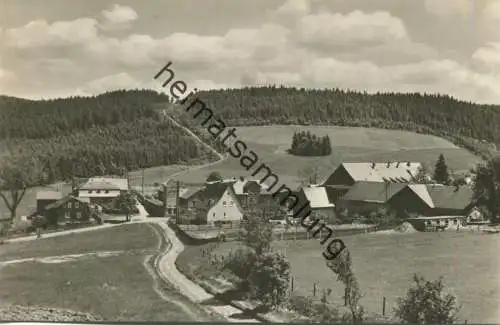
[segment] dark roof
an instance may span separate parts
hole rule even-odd
[[[452,209],[461,210],[467,208],[472,203],[473,191],[470,187],[466,186],[462,186],[457,189],[457,188],[453,186],[433,185],[427,185],[427,190],[434,204],[434,208]]]
[[[191,188],[181,189],[179,195],[179,197],[184,199],[188,199],[194,195],[204,189],[201,187],[197,187],[195,188]]]
[[[68,202],[73,199],[86,204],[90,203],[88,198],[82,198],[71,195],[69,195],[57,201],[46,206],[45,209],[49,209],[58,208],[64,204]]]
[[[391,183],[377,182],[361,181],[353,185],[351,189],[343,196],[341,200],[348,201],[358,201],[375,202],[379,202],[383,203],[386,202],[386,198],[389,199],[409,184],[403,183]]]

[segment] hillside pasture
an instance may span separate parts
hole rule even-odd
[[[500,298],[500,275],[498,268],[500,260],[494,253],[500,243],[499,237],[485,236],[478,233],[396,233],[389,235],[382,233],[374,233],[349,236],[339,236],[345,243],[351,255],[355,274],[358,278],[363,296],[361,303],[369,313],[382,314],[383,297],[386,297],[386,313],[391,316],[397,304],[397,298],[403,296],[412,283],[412,275],[417,272],[432,281],[443,275],[446,289],[456,295],[462,307],[459,316],[462,321],[466,320],[470,323],[498,323],[500,319],[497,302]],[[273,242],[273,249],[286,255],[291,264],[291,274],[294,284],[293,295],[314,297],[314,288],[316,287],[315,299],[319,300],[326,289],[333,289],[328,301],[337,304],[342,304],[343,286],[337,281],[335,275],[327,267],[322,253],[324,249],[318,240],[286,240]],[[208,263],[208,255],[202,252],[212,247],[216,248],[211,252],[220,259],[227,256],[243,246],[242,242],[227,242],[219,245],[209,244],[197,246],[187,246],[177,261],[178,267],[192,278],[194,274],[204,279],[214,278],[216,269]]]
[[[456,172],[463,172],[468,170],[481,160],[467,150],[458,147],[446,140],[435,136],[419,134],[403,131],[379,129],[330,126],[260,126],[256,127],[238,127],[235,133],[239,139],[245,142],[259,157],[259,162],[266,163],[280,177],[280,181],[292,187],[300,185],[300,172],[313,166],[317,168],[319,182],[324,179],[342,162],[399,161],[419,161],[429,168],[433,167],[439,155],[443,153],[450,168]],[[332,155],[324,157],[302,157],[290,155],[286,151],[291,145],[293,133],[300,131],[309,131],[318,136],[329,135],[333,150]],[[225,162],[210,167],[181,175],[176,179],[187,182],[199,182],[205,180],[208,174],[213,171],[218,171],[225,177],[250,176],[248,172],[241,166],[239,160],[230,156]]]

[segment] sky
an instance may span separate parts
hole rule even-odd
[[[500,104],[500,0],[181,0],[111,0],[0,0],[0,94],[34,99],[96,94],[117,89],[153,88],[159,91],[161,82],[153,79],[154,75],[171,60],[176,80],[183,80],[189,88],[208,89],[272,84],[312,88],[337,88],[373,92],[418,92],[447,94],[462,100],[491,104]]]

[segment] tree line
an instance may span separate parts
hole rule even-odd
[[[319,137],[309,131],[303,131],[299,132],[295,132],[292,138],[292,142],[291,147],[288,151],[290,154],[300,156],[326,156],[332,154],[332,149],[330,139],[328,135],[321,137]]]

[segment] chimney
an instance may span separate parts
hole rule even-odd
[[[400,164],[399,160],[396,165],[396,168],[398,168]]]
[[[407,163],[407,167],[411,167],[411,162],[408,161]]]
[[[376,165],[374,161],[373,163],[372,161],[371,168],[374,169]]]
[[[387,168],[389,168],[391,164],[390,160],[388,163],[387,161]]]
[[[240,176],[239,178],[242,183],[245,179],[244,176]]]

